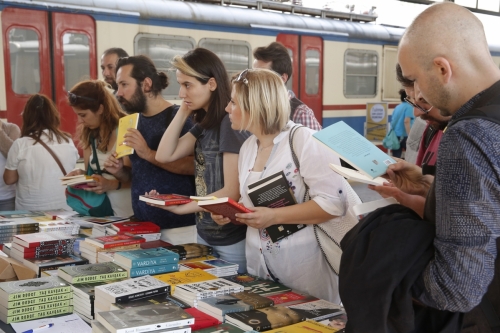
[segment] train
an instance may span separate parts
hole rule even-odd
[[[183,54],[197,46],[212,50],[222,59],[230,76],[253,65],[252,50],[278,40],[288,48],[293,63],[294,73],[287,85],[290,90],[313,110],[317,119],[324,127],[342,120],[359,132],[364,134],[368,103],[385,103],[390,113],[399,102],[399,84],[396,79],[397,46],[405,28],[374,24],[374,16],[305,8],[270,1],[230,0],[183,1],[163,0],[43,0],[0,0],[1,42],[3,49],[0,56],[0,118],[21,125],[21,113],[30,94],[42,93],[52,98],[60,111],[63,130],[74,133],[78,118],[67,103],[67,91],[80,80],[102,78],[100,71],[100,56],[109,47],[121,47],[131,55],[145,54],[152,58],[158,70],[168,72],[170,86],[162,92],[167,100],[179,104],[178,92],[179,88],[169,64],[173,56]],[[495,62],[500,65],[500,45],[490,45],[490,51]]]

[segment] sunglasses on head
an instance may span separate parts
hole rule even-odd
[[[92,102],[98,102],[96,99],[88,97],[82,96],[77,95],[68,91],[68,99],[71,105],[72,104],[77,104],[79,100],[82,100]]]
[[[247,75],[249,70],[248,69],[244,69],[233,82],[242,82],[247,85],[248,85],[248,79],[246,77]]]

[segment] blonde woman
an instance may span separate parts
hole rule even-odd
[[[344,195],[345,190],[342,178],[328,168],[328,163],[341,163],[334,154],[311,137],[314,131],[305,127],[297,129],[293,141],[293,148],[300,164],[300,171],[293,161],[289,140],[290,131],[296,125],[289,120],[290,104],[286,88],[280,77],[274,72],[264,69],[244,70],[233,82],[231,100],[226,109],[229,114],[233,130],[249,130],[253,135],[244,143],[240,151],[238,165],[240,189],[243,204],[255,212],[237,215],[239,221],[247,225],[246,249],[247,267],[248,272],[264,278],[276,280],[290,287],[336,303],[340,302],[337,277],[324,258],[314,236],[313,225],[331,220],[346,213],[347,201]],[[254,207],[247,193],[249,184],[279,171],[283,171],[293,191],[298,204],[279,208]],[[306,224],[307,227],[275,243],[271,241],[265,228],[275,224]],[[305,191],[304,181],[310,187],[309,192],[311,200],[303,202]],[[213,218],[219,223],[228,223],[229,219],[214,214]],[[334,238],[342,239],[342,234]]]

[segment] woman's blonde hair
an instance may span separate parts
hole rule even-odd
[[[261,129],[262,134],[272,134],[280,131],[285,128],[290,116],[290,102],[287,89],[281,77],[273,71],[265,69],[249,69],[240,73],[233,81],[233,86],[235,90],[235,97],[242,112],[242,123],[247,123],[247,130],[253,125],[258,125]],[[248,121],[245,120],[248,115]]]

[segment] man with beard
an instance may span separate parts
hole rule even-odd
[[[166,163],[160,163],[155,159],[156,151],[163,134],[180,106],[171,104],[162,97],[161,91],[168,86],[168,79],[165,73],[157,71],[151,59],[143,55],[126,58],[120,58],[116,67],[116,76],[118,88],[116,95],[118,100],[126,111],[130,113],[140,113],[137,129],[129,129],[125,137],[126,145],[134,148],[135,152],[130,157],[132,167],[128,169],[114,153],[105,163],[106,170],[122,181],[131,180],[132,198],[132,205],[135,217],[138,221],[151,221],[159,225],[162,229],[162,240],[175,244],[191,243],[196,242],[195,218],[193,214],[179,215],[150,206],[139,200],[139,196],[154,189],[163,194],[170,194],[174,193],[189,196],[194,195],[194,161],[192,155],[174,162]],[[181,136],[188,132],[193,125],[191,121],[187,121],[181,132]]]
[[[101,68],[104,81],[111,85],[111,86],[116,94],[118,88],[116,82],[116,65],[119,58],[129,57],[128,56],[127,52],[121,48],[109,48],[102,54],[101,59]]]

